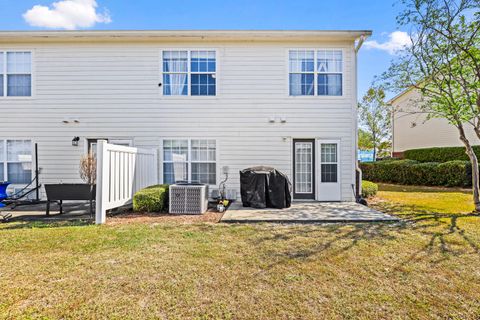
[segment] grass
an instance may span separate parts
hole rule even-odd
[[[451,214],[466,213],[472,212],[474,209],[471,192],[470,190],[455,188],[422,187],[414,186],[392,185],[386,184],[380,184],[378,196],[389,201],[395,203],[414,207],[417,211],[421,210],[439,213]]]
[[[468,194],[448,190],[398,189],[382,185],[374,207],[401,215],[406,222],[398,223],[307,225],[229,225],[206,223],[124,223],[99,226],[76,224],[51,225],[33,224],[7,224],[0,227],[0,319],[56,319],[60,318],[93,319],[103,318],[118,319],[392,319],[478,319],[480,315],[480,217],[468,215]],[[442,199],[451,195],[456,201],[445,203]]]

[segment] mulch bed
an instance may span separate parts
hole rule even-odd
[[[130,212],[117,215],[107,218],[107,225],[113,225],[135,223],[178,223],[183,224],[206,223],[218,223],[222,217],[223,213],[212,211],[208,211],[204,214],[200,215],[175,215],[163,213],[134,213]]]

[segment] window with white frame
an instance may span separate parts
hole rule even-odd
[[[0,51],[0,97],[27,97],[32,95],[31,52],[7,51]]]
[[[341,96],[343,93],[343,54],[342,50],[334,49],[323,49],[319,50],[289,50],[289,94],[292,96]]]
[[[32,144],[30,140],[15,140],[0,140],[0,180],[7,181],[13,184],[28,184],[32,178]]]
[[[216,141],[211,139],[169,139],[163,141],[163,182],[170,184],[179,181],[187,181],[198,182],[212,185],[216,185],[216,168],[217,154]]]
[[[216,96],[216,52],[205,50],[193,50],[191,51],[183,50],[162,51],[163,79],[163,95],[170,96]]]

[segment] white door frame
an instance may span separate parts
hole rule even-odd
[[[316,182],[316,200],[321,201],[341,201],[341,158],[341,139],[317,139],[317,143],[316,148],[317,152],[316,159],[316,173],[317,177]],[[322,144],[337,144],[337,182],[322,182],[322,169],[321,148]]]

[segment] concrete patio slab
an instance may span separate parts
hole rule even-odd
[[[88,202],[83,202],[65,201],[63,204],[63,214],[59,214],[59,208],[56,203],[52,203],[51,207],[51,211],[49,216],[46,215],[46,204],[44,203],[20,206],[13,208],[10,206],[0,209],[0,215],[5,215],[9,213],[12,214],[8,221],[49,221],[47,222],[56,221],[81,220],[91,220],[92,218],[90,215]]]
[[[259,209],[244,207],[240,201],[233,203],[223,216],[220,222],[233,223],[247,223],[262,222],[285,223],[318,223],[341,222],[388,222],[399,221],[400,219],[354,202],[317,202],[313,201],[307,202],[293,202],[291,208],[281,209]]]

